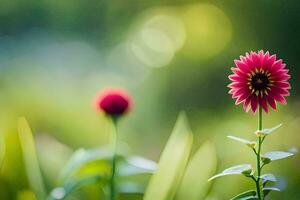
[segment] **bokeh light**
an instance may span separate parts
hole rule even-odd
[[[230,20],[226,14],[222,10],[216,6],[212,4],[205,4],[196,4],[187,6],[182,9],[182,14],[186,28],[187,34],[187,39],[186,43],[184,47],[184,53],[191,58],[198,59],[208,59],[213,57],[220,53],[225,47],[229,42],[232,36],[232,25]]]
[[[185,30],[183,22],[174,9],[170,8],[156,8],[156,9],[148,11],[142,15],[137,23],[136,27],[133,28],[133,31],[128,40],[128,45],[132,52],[145,66],[152,67],[160,67],[168,65],[172,60],[176,52],[183,46],[185,39]]]

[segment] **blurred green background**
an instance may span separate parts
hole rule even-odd
[[[241,106],[235,106],[233,101],[227,93],[228,76],[234,60],[247,51],[268,50],[284,60],[290,70],[292,89],[287,106],[279,106],[278,110],[264,116],[265,126],[270,127],[283,122],[283,128],[266,141],[265,150],[286,150],[299,148],[300,134],[300,97],[299,93],[300,69],[297,65],[300,52],[300,2],[295,0],[286,1],[282,0],[244,1],[226,0],[197,1],[191,0],[62,0],[58,1],[50,0],[0,0],[0,135],[6,138],[6,153],[0,177],[0,199],[17,199],[20,192],[28,190],[28,178],[25,172],[18,139],[16,123],[19,116],[25,116],[33,128],[39,160],[48,191],[56,185],[56,178],[73,151],[81,147],[92,148],[106,145],[108,141],[107,124],[104,117],[93,110],[92,102],[98,91],[106,87],[125,87],[134,98],[134,106],[132,112],[120,122],[121,139],[131,152],[157,161],[171,131],[180,110],[186,110],[195,138],[194,151],[206,141],[210,141],[216,146],[218,159],[218,171],[232,165],[256,160],[249,150],[241,145],[226,139],[226,135],[232,134],[247,138],[254,139],[257,119],[250,113],[244,113]],[[300,199],[300,187],[299,155],[285,161],[280,161],[264,169],[278,175],[283,192],[271,194],[271,199],[283,199],[296,200]],[[227,177],[214,182],[207,199],[214,200],[228,199],[250,187],[244,177]]]

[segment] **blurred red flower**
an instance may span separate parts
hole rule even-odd
[[[234,60],[236,67],[231,69],[233,74],[228,77],[233,82],[228,85],[230,89],[229,94],[232,94],[232,98],[236,99],[236,104],[243,103],[245,111],[248,112],[250,107],[254,113],[256,112],[258,107],[261,107],[267,114],[269,104],[275,111],[276,107],[276,101],[282,104],[286,104],[285,96],[289,96],[290,94],[288,90],[292,87],[290,85],[287,81],[290,79],[290,75],[288,73],[289,70],[285,69],[286,64],[283,64],[282,59],[276,60],[276,55],[270,55],[268,51],[265,54],[262,50],[257,53],[255,52],[248,53],[244,56],[240,56],[240,60]]]
[[[100,111],[102,111],[108,115],[114,116],[116,117],[120,116],[124,114],[128,111],[131,106],[132,101],[130,96],[128,95],[126,91],[119,89],[108,89],[101,91],[98,96],[97,96],[94,104],[96,109]]]

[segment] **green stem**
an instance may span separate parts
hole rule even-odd
[[[112,117],[113,126],[114,130],[113,129],[111,137],[112,153],[112,161],[111,159],[112,165],[111,173],[110,184],[110,200],[116,200],[116,174],[117,156],[117,119],[114,117]]]
[[[261,192],[261,177],[260,179],[261,173],[261,149],[262,143],[263,141],[261,137],[258,137],[258,148],[256,156],[257,156],[257,174],[258,176],[256,180],[256,186],[258,198],[260,200],[264,199],[263,198]],[[262,130],[262,109],[263,108],[259,107],[258,125],[258,130]]]

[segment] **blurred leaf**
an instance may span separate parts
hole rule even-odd
[[[269,152],[264,154],[263,157],[269,158],[272,161],[286,158],[294,155],[293,153],[280,151],[272,151],[274,152]]]
[[[41,173],[36,153],[34,141],[33,137],[32,132],[25,118],[23,117],[22,117],[18,119],[18,130],[22,152],[26,170],[28,177],[30,186],[33,191],[36,195],[38,199],[45,199],[46,195],[46,192]]]
[[[117,177],[118,181],[118,185],[120,193],[133,194],[142,194],[145,192],[145,188],[148,183],[151,176],[156,170],[157,168],[157,164],[153,161],[137,156],[133,156],[124,159],[119,162],[118,163],[118,169],[117,171],[118,175]]]
[[[0,173],[4,162],[6,148],[5,143],[5,138],[3,134],[1,132],[0,135]]]
[[[206,142],[200,147],[192,158],[188,165],[179,189],[176,195],[176,200],[184,200],[188,199],[191,200],[195,200],[204,199],[210,184],[206,181],[210,177],[215,173],[217,163],[216,152],[214,145],[210,142]]]
[[[62,183],[66,181],[66,180],[77,172],[82,168],[87,167],[88,164],[92,164],[94,162],[99,161],[99,163],[97,163],[98,168],[102,166],[100,165],[106,165],[100,169],[104,169],[102,173],[106,173],[110,171],[106,168],[109,167],[110,169],[110,162],[111,154],[108,152],[102,150],[96,149],[92,149],[88,150],[84,149],[78,149],[73,155],[70,159],[66,166],[64,168],[60,176],[60,183]],[[97,167],[94,165],[90,165],[90,169],[92,167]],[[98,172],[101,173],[101,171]]]
[[[145,190],[145,187],[139,184],[132,182],[123,182],[125,183],[121,183],[118,185],[118,189],[119,193],[128,194],[143,194]]]
[[[18,192],[17,199],[20,200],[37,200],[35,195],[32,191],[28,190],[23,190],[25,191]]]
[[[210,178],[209,181],[210,181],[216,178],[228,175],[238,174],[242,174],[249,171],[252,171],[252,168],[250,164],[241,164],[243,165],[238,165],[231,167],[216,175]]]
[[[255,147],[257,143],[255,141],[251,141],[241,138],[233,136],[226,136],[231,139],[245,144],[249,147],[251,148],[255,148]]]
[[[105,179],[102,177],[98,175],[92,175],[94,176],[89,176],[78,178],[71,180],[67,181],[63,187],[58,187],[53,190],[50,194],[47,199],[50,200],[60,200],[64,199],[73,192],[82,186],[98,182]]]
[[[265,187],[261,190],[263,190],[264,196],[266,196],[272,191],[279,191],[281,190],[275,187]]]
[[[158,171],[153,175],[147,188],[145,193],[144,200],[169,200],[173,198],[183,176],[185,168],[187,164],[191,149],[193,140],[193,135],[188,125],[186,115],[183,113],[181,113],[177,121],[174,129],[168,141],[160,159],[158,166]]]
[[[269,181],[274,182],[276,182],[277,181],[275,176],[273,174],[269,173],[270,174],[264,174],[260,176],[262,177],[259,177],[263,180],[263,184],[264,184]]]
[[[248,191],[247,191],[240,194],[232,198],[231,200],[247,200],[254,199],[258,199],[256,196],[256,191],[252,190]]]
[[[153,174],[157,169],[157,165],[154,161],[146,159],[142,157],[138,156],[134,156],[126,158],[125,158],[124,162],[120,162],[118,165],[118,172],[119,176],[128,176],[140,174]]]

